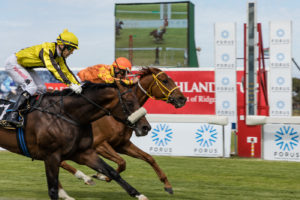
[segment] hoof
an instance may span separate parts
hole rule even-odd
[[[106,181],[106,180],[108,177],[102,174],[95,174],[97,175],[93,175],[92,177],[99,180]]]
[[[111,182],[113,180],[108,177],[106,177],[105,180],[107,182]]]
[[[95,185],[95,182],[91,179],[84,182],[86,183],[84,184],[89,185]]]
[[[166,192],[170,193],[168,194],[173,194],[173,189],[171,188],[164,188]]]
[[[135,197],[139,198],[137,199],[140,200],[149,200],[147,197],[142,194]]]

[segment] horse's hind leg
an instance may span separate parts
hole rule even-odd
[[[57,157],[52,155],[45,159],[44,161],[46,172],[48,188],[48,193],[51,199],[52,200],[57,200],[58,198],[58,180],[59,170],[60,160],[57,159]]]
[[[65,162],[66,161],[63,161],[60,166],[64,169],[71,173],[79,179],[85,180],[84,181],[84,183],[88,185],[94,185],[95,183],[90,176],[85,175],[84,173],[79,170],[78,170]]]
[[[90,149],[86,151],[81,153],[76,154],[71,159],[79,164],[85,165],[99,172],[104,174],[110,178],[114,180],[124,189],[125,189],[128,194],[133,197],[137,197],[140,200],[148,200],[148,198],[143,195],[142,195],[134,188],[130,185],[123,179],[121,177],[116,171],[99,157],[98,156],[94,150]]]
[[[165,174],[160,168],[152,156],[143,151],[136,146],[132,143],[130,141],[130,145],[129,143],[125,146],[123,146],[120,152],[121,153],[123,153],[129,156],[143,160],[150,164],[158,176],[160,180],[160,181],[164,183],[164,188],[169,194],[173,194],[173,190],[171,185],[168,180],[167,176]]]
[[[126,161],[112,148],[110,144],[106,143],[108,142],[106,141],[102,143],[95,148],[96,152],[105,158],[117,163],[118,167],[116,170],[119,173],[123,172],[126,168]],[[100,173],[96,174],[98,175],[92,176],[94,177],[101,180],[110,181],[111,179],[104,175]]]

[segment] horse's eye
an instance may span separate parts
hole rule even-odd
[[[168,83],[168,79],[166,79],[162,81],[164,82],[162,83],[167,84]]]

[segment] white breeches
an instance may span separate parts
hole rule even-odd
[[[22,89],[26,91],[32,95],[36,93],[42,94],[46,91],[46,87],[44,83],[40,78],[37,73],[34,69],[27,69],[18,64],[15,54],[9,56],[6,61],[5,64],[5,68],[8,73],[15,82],[20,85]]]

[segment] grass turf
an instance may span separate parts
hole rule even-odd
[[[149,165],[143,161],[123,156],[127,162],[127,170],[120,175],[139,191],[144,194],[151,200],[239,200],[272,200],[279,200],[300,199],[300,174],[298,171],[300,164],[295,162],[265,161],[257,159],[231,158],[227,159],[221,158],[172,157],[154,156],[157,162],[167,175],[174,189],[174,194],[170,195],[163,191],[163,185],[158,179],[155,173]],[[39,161],[32,161],[28,158],[7,152],[0,152],[0,199],[48,199],[46,179],[45,175],[43,162]],[[68,194],[78,200],[89,200],[96,199],[105,200],[124,200],[135,199],[130,197],[125,192],[117,183],[113,182],[109,183],[97,181],[95,186],[88,186],[63,170],[60,170],[60,178],[63,185]],[[86,167],[69,162],[91,176],[94,172]],[[113,166],[116,164],[108,162]]]

